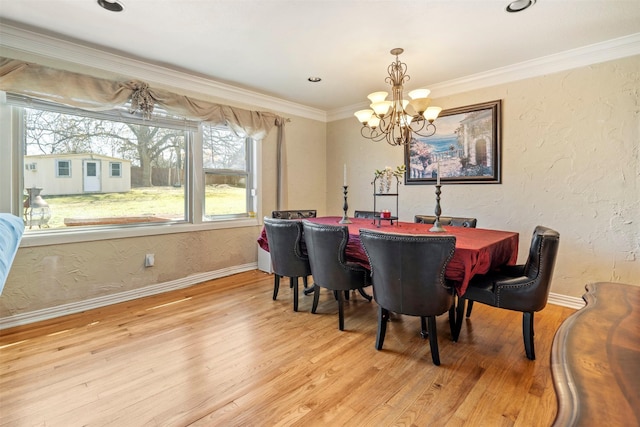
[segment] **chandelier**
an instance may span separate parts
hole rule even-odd
[[[402,48],[394,48],[389,52],[397,58],[388,68],[388,77],[384,80],[392,86],[392,98],[390,102],[386,100],[388,93],[383,91],[369,94],[367,98],[371,101],[370,108],[353,113],[363,125],[361,131],[362,136],[377,142],[384,140],[392,146],[405,145],[410,143],[414,135],[426,137],[435,134],[436,127],[433,123],[441,111],[440,107],[430,106],[431,101],[429,97],[430,89],[417,89],[408,93],[410,100],[403,99],[403,85],[410,80],[410,76],[406,74],[407,65],[399,60],[399,55],[404,52]]]

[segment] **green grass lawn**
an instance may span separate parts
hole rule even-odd
[[[81,219],[150,216],[174,220],[184,220],[185,203],[184,188],[178,187],[143,187],[134,189],[125,193],[109,193],[57,196],[42,194],[43,198],[49,205],[51,217],[48,223],[49,228],[59,228],[66,227],[64,223],[65,218]],[[234,187],[225,185],[207,185],[205,196],[205,215],[241,214],[246,212],[246,189]]]

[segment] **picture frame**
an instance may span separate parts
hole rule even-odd
[[[436,133],[428,137],[415,136],[405,147],[405,163],[406,167],[405,184],[436,184],[438,172],[441,174],[440,179],[441,184],[501,184],[501,100],[492,101],[442,111],[435,121]]]

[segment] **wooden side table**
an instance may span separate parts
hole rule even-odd
[[[606,282],[587,284],[587,293],[582,297],[588,305],[566,319],[556,333],[553,343],[551,361],[554,384],[558,400],[558,412],[553,426],[640,426],[640,286]]]

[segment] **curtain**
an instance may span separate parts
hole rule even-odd
[[[141,112],[145,118],[149,118],[155,105],[160,105],[170,114],[211,123],[215,125],[227,125],[239,136],[247,136],[257,140],[262,140],[277,122],[283,124],[285,120],[273,113],[252,111],[208,102],[191,98],[164,90],[151,88],[146,83],[139,81],[118,82],[51,68],[8,58],[0,57],[0,90],[83,109],[94,111],[108,110],[131,102],[131,112]]]
[[[108,110],[131,103],[131,112],[141,112],[144,118],[150,118],[155,105],[161,105],[168,113],[187,118],[207,122],[217,125],[227,125],[239,136],[252,138],[258,141],[264,139],[274,125],[278,127],[277,166],[277,181],[276,202],[278,210],[287,205],[287,195],[285,190],[287,183],[284,126],[287,119],[268,112],[258,112],[207,102],[159,89],[150,88],[146,83],[139,81],[130,81],[124,82],[107,80],[86,75],[47,67],[10,58],[0,57],[0,90],[12,93],[92,111],[101,111]]]
[[[279,132],[277,136],[277,162],[276,169],[277,173],[276,192],[276,210],[286,209],[288,206],[288,192],[284,191],[288,185],[288,180],[286,164],[287,164],[286,157],[286,149],[284,132]],[[279,129],[284,129],[284,124],[283,122]]]

